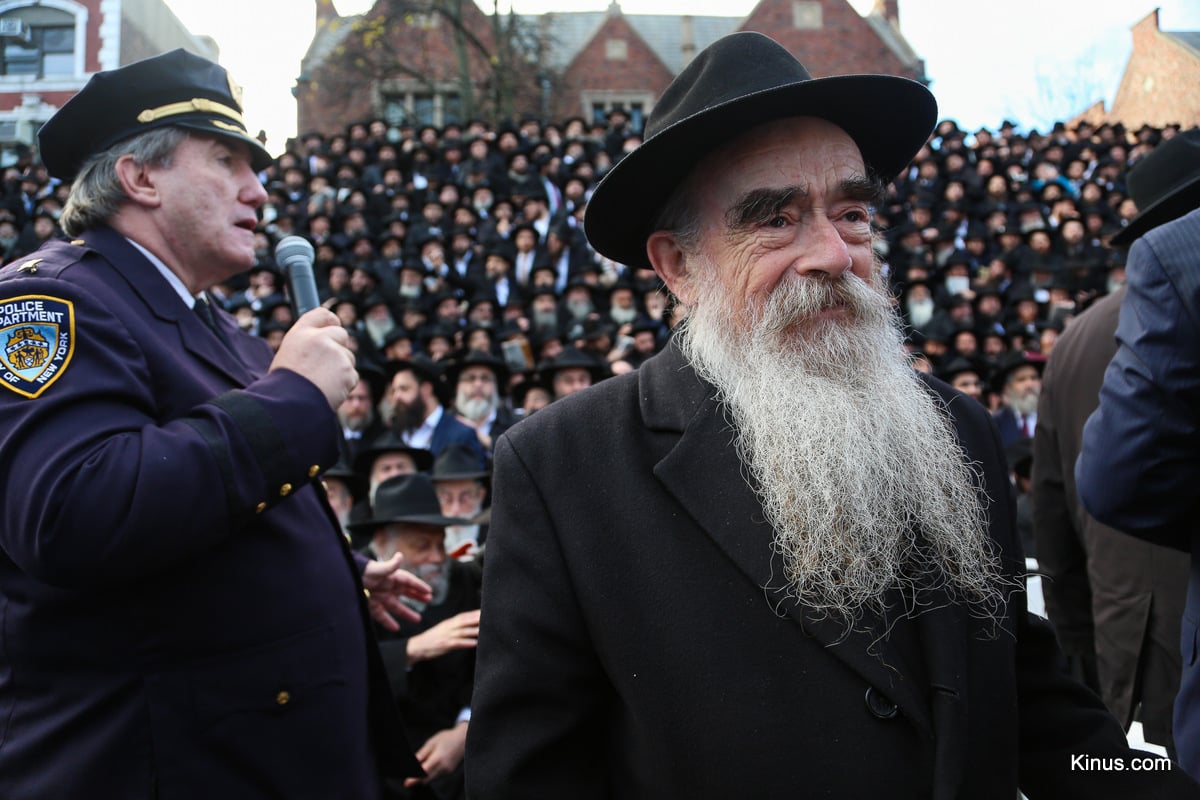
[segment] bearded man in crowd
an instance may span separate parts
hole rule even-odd
[[[926,141],[936,119],[936,103],[923,85],[884,75],[814,79],[790,53],[761,34],[742,32],[720,39],[695,58],[666,90],[648,119],[645,141],[608,172],[589,204],[585,230],[599,253],[635,268],[651,265],[690,314],[670,345],[635,372],[609,379],[553,404],[499,438],[467,773],[471,797],[669,798],[794,796],[924,798],[1065,797],[1197,796],[1196,786],[1179,772],[1099,771],[1071,765],[1133,761],[1122,731],[1095,696],[1057,671],[1051,630],[1027,614],[1017,572],[1022,565],[1005,462],[986,409],[909,367],[873,249],[872,202]]]
[[[455,359],[447,369],[447,383],[454,387],[455,397],[454,408],[460,421],[475,431],[481,447],[490,455],[494,440],[516,421],[513,414],[502,402],[502,392],[507,386],[508,370],[503,361],[487,352],[479,350],[471,350],[465,355]]]
[[[1036,428],[1038,404],[1041,390],[1041,370],[1045,360],[1041,357],[1023,352],[1009,353],[997,368],[994,383],[999,386],[1004,404],[992,414],[1005,449],[1022,440],[1032,440]]]

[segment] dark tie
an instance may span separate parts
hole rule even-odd
[[[193,308],[196,314],[201,320],[214,334],[225,348],[231,352],[233,352],[232,346],[225,333],[218,325],[213,311],[206,295],[202,295],[197,298]]]

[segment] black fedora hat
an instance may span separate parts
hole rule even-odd
[[[1137,162],[1127,175],[1126,182],[1129,195],[1138,207],[1138,214],[1110,240],[1113,246],[1126,246],[1151,229],[1174,219],[1200,206],[1200,128],[1193,128],[1174,136]]]
[[[867,166],[886,181],[902,170],[925,143],[937,119],[936,101],[926,87],[910,79],[881,75],[856,75],[815,78],[788,50],[761,33],[737,32],[719,39],[697,55],[666,89],[646,121],[644,142],[615,165],[595,189],[586,211],[585,228],[589,241],[600,253],[628,266],[649,267],[644,247],[655,219],[669,197],[701,159],[721,145],[756,126],[782,118],[808,116],[823,118],[839,126],[855,141]]]
[[[418,473],[409,475],[398,475],[387,479],[378,485],[370,518],[349,522],[346,527],[352,532],[367,530],[391,524],[404,523],[445,527],[470,524],[469,520],[462,518],[447,517],[442,514],[440,505],[430,476]]]
[[[323,473],[323,478],[327,480],[332,479],[340,480],[344,482],[356,502],[367,496],[368,482],[365,476],[351,467],[343,458]]]
[[[233,139],[248,144],[254,169],[263,170],[273,161],[269,152],[247,130],[242,115],[242,91],[222,66],[180,48],[112,70],[95,73],[85,86],[45,123],[38,132],[40,156],[52,176],[67,181],[73,179],[87,158],[125,139],[161,127],[176,126]]]
[[[969,372],[973,372],[982,379],[987,376],[986,370],[977,360],[958,355],[951,358],[939,366],[935,371],[935,375],[942,380],[950,382],[959,375]]]
[[[569,345],[564,347],[558,355],[542,362],[537,368],[538,378],[547,385],[552,384],[554,376],[563,369],[580,368],[587,370],[590,374],[594,384],[609,376],[608,368],[597,359],[573,346]]]
[[[456,386],[462,371],[468,367],[475,366],[482,366],[490,369],[495,377],[498,390],[504,395],[509,377],[509,370],[506,364],[492,353],[476,349],[454,357],[446,368],[445,373],[447,386],[452,388]]]
[[[1028,366],[1034,367],[1040,375],[1043,370],[1047,359],[1040,354],[1027,351],[1013,351],[1003,356],[993,371],[990,380],[993,389],[998,392],[1002,392],[1010,374],[1021,367]]]
[[[416,469],[420,472],[428,472],[433,466],[433,457],[431,451],[426,449],[413,447],[404,442],[400,435],[390,430],[386,430],[373,439],[362,449],[358,452],[354,459],[353,467],[355,471],[365,476],[369,476],[372,464],[379,455],[392,452],[401,452],[409,454],[413,459]]]
[[[467,445],[460,442],[446,446],[434,462],[431,477],[434,482],[450,480],[475,480],[487,478],[491,473],[487,470],[480,468],[480,460],[478,454]]]
[[[443,370],[441,366],[423,353],[417,353],[410,359],[392,359],[384,362],[383,369],[386,379],[389,384],[397,373],[405,371],[412,371],[419,382],[427,382],[437,385],[441,382]],[[448,335],[453,338],[452,330]]]

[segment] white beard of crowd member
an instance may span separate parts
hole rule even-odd
[[[396,327],[396,323],[390,314],[380,316],[366,315],[363,320],[364,328],[371,341],[377,348],[381,348],[385,339]]]
[[[1035,385],[1022,389],[1008,386],[1004,393],[1004,402],[1022,417],[1028,417],[1037,412],[1040,392],[1040,386]]]
[[[493,385],[489,394],[485,396],[479,396],[472,394],[470,386],[464,386],[460,385],[457,389],[455,406],[458,413],[473,423],[478,424],[484,422],[499,406],[500,400],[498,389]]]
[[[931,320],[935,311],[935,304],[931,298],[924,298],[920,299],[910,299],[907,303],[907,308],[911,324],[915,327],[919,328],[923,326]]]
[[[400,596],[401,601],[419,613],[430,607],[436,607],[446,602],[449,594],[450,569],[451,559],[446,559],[441,562],[415,565],[406,565],[401,568],[418,577],[430,586],[433,596],[427,604],[404,596]],[[374,541],[371,546],[378,560],[387,561],[399,550],[395,535],[389,535],[384,542]]]
[[[997,563],[986,538],[985,512],[974,489],[973,476],[938,401],[919,382],[902,351],[902,334],[885,292],[848,272],[839,278],[786,276],[763,303],[742,303],[724,288],[710,259],[689,256],[688,271],[696,299],[681,336],[682,348],[700,374],[716,386],[731,412],[738,450],[754,479],[767,518],[774,528],[774,551],[781,557],[788,596],[814,611],[856,628],[865,611],[884,614],[900,589],[911,616],[928,604],[933,590],[944,586],[955,600],[968,602],[973,614],[996,621],[1004,605]],[[849,308],[840,321],[821,319],[820,311],[841,302]]]
[[[609,316],[616,324],[620,325],[633,322],[637,318],[638,312],[636,306],[623,307],[615,306],[610,309]]]

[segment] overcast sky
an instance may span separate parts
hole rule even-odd
[[[1097,0],[900,0],[901,30],[925,63],[942,117],[955,118],[963,128],[996,127],[1007,117],[1027,130],[1073,116],[1095,100],[1112,101],[1131,48],[1130,28],[1158,6],[1163,31],[1200,30],[1200,3],[1195,0],[1124,0],[1117,2]],[[296,111],[291,91],[314,30],[314,0],[165,0],[192,32],[212,36],[221,48],[221,60],[236,81],[244,85],[247,122],[252,132],[265,128],[270,150],[280,152],[288,136],[296,135]],[[755,3],[750,0],[627,0],[620,5],[626,13],[674,13],[746,15]],[[604,10],[609,0],[513,0],[519,13],[538,13],[548,10]],[[372,0],[334,0],[340,14],[362,13]],[[849,0],[861,12],[869,11],[873,0]]]

